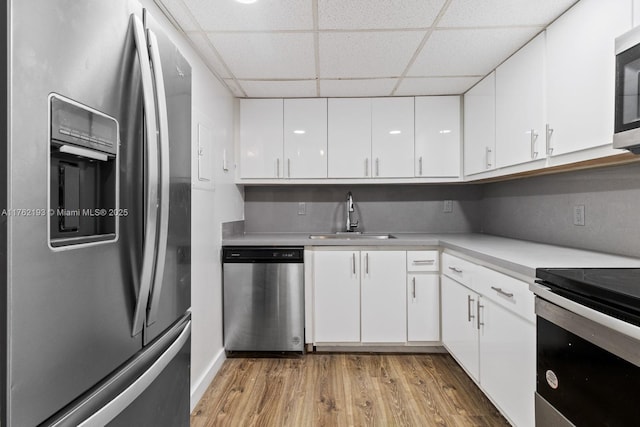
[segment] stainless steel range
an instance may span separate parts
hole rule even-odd
[[[580,268],[576,269],[537,269],[538,281],[530,288],[536,295],[537,335],[537,383],[535,400],[536,410],[536,426],[624,426],[637,425],[640,415],[640,408],[636,394],[640,387],[640,269],[631,268],[627,269]]]

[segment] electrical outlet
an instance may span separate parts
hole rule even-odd
[[[576,205],[575,207],[574,205],[573,216],[573,224],[577,226],[585,226],[585,206],[583,205]]]
[[[299,202],[298,205],[298,215],[306,215],[306,203],[304,202]]]
[[[453,209],[453,201],[451,200],[444,200],[444,207],[443,211],[446,213],[452,213]]]

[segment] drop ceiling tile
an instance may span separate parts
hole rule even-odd
[[[219,57],[215,52],[213,47],[210,41],[206,35],[202,33],[189,33],[188,36],[204,60],[214,71],[218,76],[224,79],[232,77],[226,66],[221,61]]]
[[[438,24],[439,27],[467,27],[490,26],[509,26],[526,25],[545,26],[576,2],[578,0],[511,0],[507,1],[501,0],[453,0],[443,17]]]
[[[413,64],[407,75],[416,77],[435,76],[464,76],[485,75],[537,34],[541,30],[537,28],[502,28],[500,29],[478,29],[438,30],[434,31]]]
[[[241,85],[248,97],[253,98],[280,98],[317,97],[316,80],[292,81],[260,81],[242,80],[238,82]]]
[[[168,11],[181,27],[183,31],[187,32],[194,31],[198,31],[199,27],[193,16],[190,13],[182,0],[161,0],[162,5],[164,5]]]
[[[415,52],[425,33],[421,31],[393,31],[389,32],[355,32],[333,33],[319,33],[320,78],[395,77],[400,76]]]
[[[184,0],[204,31],[253,31],[276,30],[313,30],[312,0],[282,0],[274,1],[264,0],[251,4],[242,4],[232,0]]]
[[[348,80],[320,80],[320,96],[325,97],[363,97],[386,96],[390,96],[393,89],[398,79],[390,79],[370,79]]]
[[[480,75],[476,77],[450,77],[404,78],[394,95],[399,96],[443,95],[454,95],[461,94],[465,92],[482,78]]]
[[[422,28],[431,26],[445,0],[318,0],[318,11],[319,29],[387,29]]]
[[[241,79],[280,79],[315,78],[315,63],[313,35],[309,33],[220,33],[207,35],[235,77]]]

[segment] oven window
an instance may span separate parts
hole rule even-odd
[[[638,402],[638,392],[640,388],[640,368],[539,316],[537,320],[537,392],[569,420],[577,426],[626,426],[637,425],[640,418],[640,406]]]
[[[616,97],[615,120],[615,131],[616,133],[640,127],[640,44],[616,55]]]

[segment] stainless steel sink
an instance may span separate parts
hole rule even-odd
[[[331,239],[340,240],[383,240],[395,238],[393,235],[387,234],[371,234],[367,233],[347,232],[338,232],[336,233],[318,234],[314,234],[309,236],[310,239],[319,240]]]

